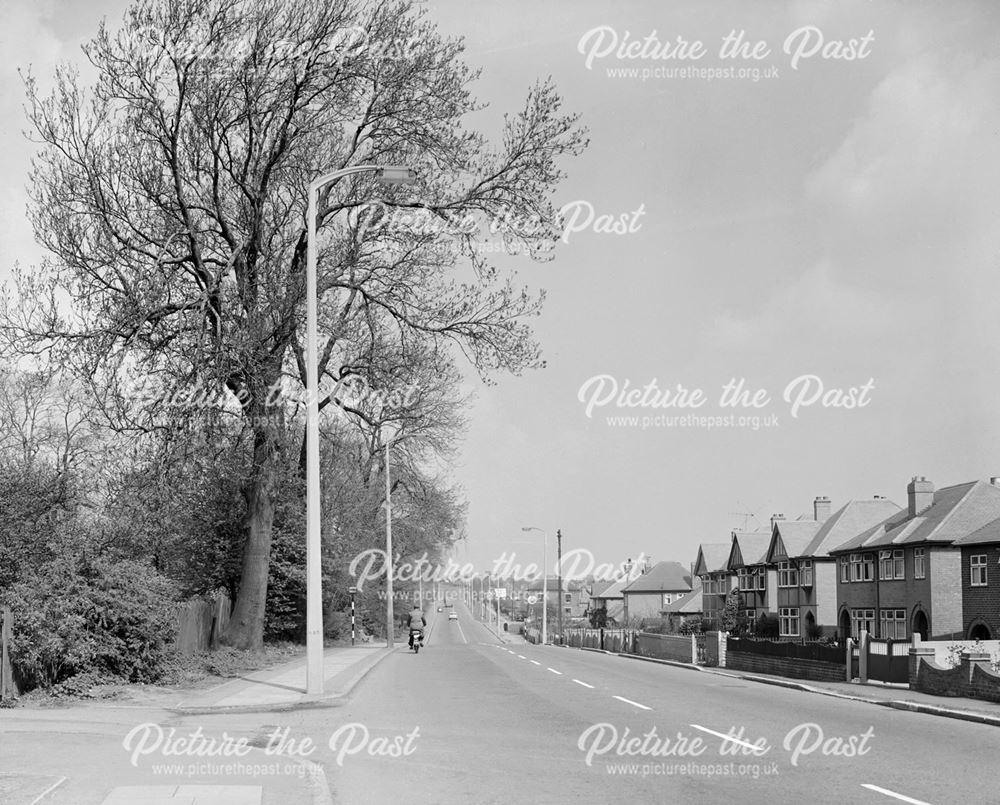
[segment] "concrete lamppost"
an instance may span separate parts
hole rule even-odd
[[[522,527],[523,532],[537,531],[541,533],[543,538],[543,581],[542,634],[541,639],[543,645],[547,644],[547,579],[548,575],[547,568],[547,536],[545,531],[536,527]]]
[[[320,190],[332,182],[349,175],[361,173],[376,173],[379,180],[387,184],[413,183],[417,176],[412,169],[394,166],[363,165],[340,169],[319,176],[310,183],[308,190],[307,231],[306,301],[307,312],[306,333],[307,432],[307,568],[306,591],[307,599],[306,622],[307,644],[307,694],[321,694],[323,689],[323,628],[322,605],[320,476],[318,385],[318,345],[317,238],[317,198]],[[391,564],[391,552],[386,560]]]

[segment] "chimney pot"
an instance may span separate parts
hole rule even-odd
[[[990,484],[994,486],[1000,486],[1000,477],[995,476],[990,478]]]

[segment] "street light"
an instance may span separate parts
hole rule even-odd
[[[536,527],[522,527],[522,532],[539,531],[543,536],[543,589],[542,628],[542,644],[547,645],[547,536],[545,531]]]
[[[390,467],[390,448],[393,440],[398,433],[398,427],[390,423],[383,423],[382,427],[384,435],[385,455],[386,514],[386,525],[387,607],[386,613],[387,623],[387,648],[392,649],[394,645],[394,613],[393,590],[393,564],[391,498]]]
[[[311,182],[308,189],[306,304],[307,308],[306,343],[307,425],[307,606],[306,618],[307,648],[307,694],[321,694],[323,689],[323,640],[321,546],[320,472],[319,450],[317,282],[316,206],[319,191],[333,181],[352,174],[375,172],[380,181],[387,184],[413,183],[417,176],[409,167],[365,165],[345,168],[321,175]],[[391,551],[387,557],[389,578],[391,584]]]

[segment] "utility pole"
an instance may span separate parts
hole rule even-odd
[[[559,639],[560,645],[563,641],[563,604],[562,581],[561,558],[561,530],[557,528],[557,556],[558,578],[558,625]]]

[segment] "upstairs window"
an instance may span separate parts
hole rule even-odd
[[[971,586],[987,586],[988,582],[986,560],[987,562],[987,555],[974,555],[970,557],[970,582]]]

